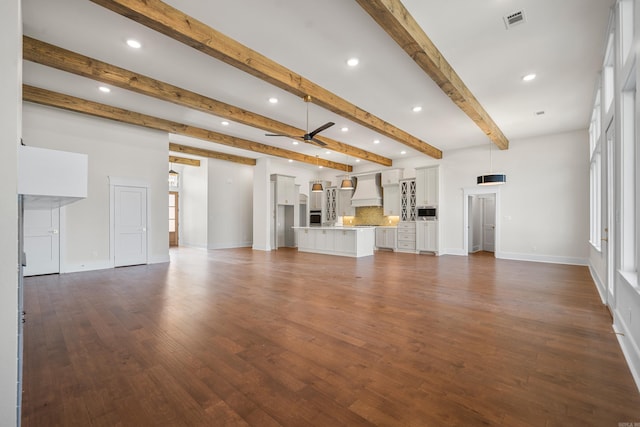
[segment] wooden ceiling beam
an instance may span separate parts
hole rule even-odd
[[[254,166],[256,165],[256,159],[221,152],[204,149],[173,143],[169,142],[169,151],[177,152],[221,160]],[[194,159],[185,159],[189,161]]]
[[[405,51],[459,108],[473,120],[495,145],[502,149],[508,149],[509,141],[503,133],[434,44],[406,9],[400,0],[356,0],[359,4]]]
[[[442,151],[364,110],[285,67],[215,30],[207,25],[159,0],[91,0],[91,1],[172,38],[293,94],[302,97],[311,95],[313,103],[432,157],[438,159],[442,158]]]
[[[161,81],[67,50],[24,35],[23,40],[23,59],[88,78],[158,99],[211,114],[239,123],[258,128],[271,133],[293,135],[304,135],[306,131],[272,119]],[[324,148],[386,166],[392,166],[392,160],[383,156],[325,137],[315,137],[328,145]]]
[[[196,159],[194,159],[169,155],[169,162],[172,163],[187,165],[191,166],[200,167],[200,160]],[[171,148],[170,151],[172,151]]]
[[[171,133],[183,135],[232,147],[264,154],[298,161],[348,172],[352,172],[352,166],[322,159],[240,138],[235,137],[204,129],[111,106],[23,84],[23,100],[31,102],[116,121]]]

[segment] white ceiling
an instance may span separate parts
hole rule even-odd
[[[528,137],[587,128],[598,70],[601,68],[609,10],[615,0],[403,0],[404,4],[511,142]],[[457,108],[392,39],[352,0],[167,0],[166,2],[388,122],[442,150],[445,157],[450,150],[490,143],[481,130]],[[23,0],[23,18],[25,35],[188,89],[305,130],[306,104],[297,97],[86,0]],[[289,138],[264,136],[265,131],[233,123],[222,127],[220,118],[116,88],[107,94],[98,91],[98,82],[24,61],[24,83],[304,153],[354,165],[354,159],[303,143],[294,146]],[[330,120],[337,124],[321,135],[394,159],[423,154],[312,104],[310,104],[310,130]],[[260,154],[177,136],[172,141],[257,158]],[[506,30],[502,17],[523,9],[527,22]],[[134,51],[124,43],[129,38],[138,39],[144,47]],[[355,69],[347,67],[346,60],[355,55],[361,62]],[[527,84],[520,78],[533,71],[538,77]],[[418,114],[410,110],[415,104],[424,107]],[[274,96],[280,100],[275,106],[267,101]]]

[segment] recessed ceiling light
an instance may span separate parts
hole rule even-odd
[[[412,108],[413,113],[414,112],[418,112],[422,111],[422,107],[420,106],[416,106]]]
[[[536,78],[536,74],[535,73],[531,73],[522,77],[522,80],[526,82],[527,81],[531,81],[535,79]]]
[[[294,145],[298,145],[300,143],[297,141],[292,141],[293,146]]]
[[[291,163],[294,161],[291,159],[289,159],[288,162]]]
[[[331,154],[331,151],[327,150],[325,153],[328,155]]]
[[[321,165],[317,167],[320,169],[321,169],[324,167]]]
[[[269,98],[269,102],[272,104],[276,104],[278,103],[278,99],[274,97],[270,97],[272,98]]]
[[[380,140],[378,139],[376,139],[372,142],[375,144],[379,144],[380,142]]]
[[[406,154],[406,150],[405,152],[404,150],[399,153],[403,155]]]
[[[128,39],[126,42],[128,46],[132,48],[137,49],[141,48],[141,44],[139,41],[132,39]]]
[[[221,125],[226,126],[228,126],[230,123],[227,121],[223,121],[222,120]]]
[[[350,129],[347,127],[342,127],[341,130],[342,132],[346,132]]]
[[[356,159],[355,162],[360,162],[360,159]]]
[[[101,86],[100,85],[99,90],[104,93],[108,93],[112,90],[111,89],[105,86]]]
[[[347,60],[347,65],[351,67],[354,67],[358,65],[359,63],[359,59],[357,58],[351,58]]]

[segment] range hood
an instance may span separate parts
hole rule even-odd
[[[379,173],[372,173],[370,174],[356,175],[357,181],[356,188],[351,200],[351,207],[357,207],[382,206],[381,178]]]

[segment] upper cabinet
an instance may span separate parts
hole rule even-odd
[[[337,198],[338,194],[337,194],[339,190],[335,187],[327,187],[324,191],[326,203],[326,214],[325,218],[327,222],[335,222],[337,218]]]
[[[383,215],[388,216],[400,216],[400,193],[399,184],[394,185],[388,185],[384,186],[383,191]]]
[[[345,189],[337,189],[337,206],[336,210],[337,216],[355,216],[355,207],[351,207],[351,200],[354,190],[352,189],[349,190]]]
[[[416,221],[416,181],[413,179],[404,179],[400,181],[399,187],[400,193],[400,222],[411,222]]]
[[[436,165],[422,168],[416,168],[416,202],[418,206],[438,206],[439,202],[439,196],[440,166]]]
[[[271,176],[271,180],[276,182],[276,205],[295,205],[296,201],[298,197],[296,190],[295,181],[295,177],[290,176],[280,175],[275,174]]]
[[[403,178],[403,169],[389,169],[381,172],[381,184],[384,188],[389,185],[399,185],[399,181]]]

